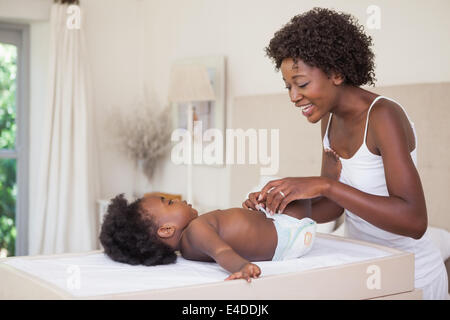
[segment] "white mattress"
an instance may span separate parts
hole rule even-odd
[[[229,274],[217,264],[213,263],[191,261],[178,257],[176,264],[149,267],[145,266],[135,266],[114,262],[101,252],[67,257],[28,259],[19,258],[9,259],[5,263],[15,268],[35,276],[42,280],[49,282],[77,297],[81,298],[91,296],[132,292],[203,284],[223,281]],[[308,254],[298,259],[274,262],[270,261],[256,262],[262,271],[261,277],[268,277],[272,275],[335,266],[388,256],[393,253],[376,248],[348,242],[317,237],[313,248]],[[78,277],[79,282],[73,277]]]

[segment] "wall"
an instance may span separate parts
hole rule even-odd
[[[188,0],[82,0],[83,14],[91,63],[97,128],[98,149],[100,154],[101,198],[108,198],[120,192],[131,194],[133,186],[133,164],[113,146],[107,126],[108,116],[113,106],[125,108],[137,98],[144,87],[152,94],[158,106],[166,105],[170,66],[173,61],[179,58],[210,55],[225,55],[227,60],[227,123],[231,122],[231,109],[234,97],[260,94],[279,93],[284,90],[280,75],[274,71],[272,63],[264,54],[264,49],[274,33],[293,16],[315,6],[331,7],[354,14],[364,25],[367,18],[366,10],[369,5],[376,4],[381,8],[381,30],[367,30],[374,40],[375,46],[378,85],[387,85],[450,81],[450,48],[449,39],[450,21],[446,15],[450,8],[449,0],[418,1],[342,0],[325,1],[315,0],[285,0],[281,1],[265,0]],[[31,23],[31,113],[30,154],[33,159],[39,159],[40,110],[45,102],[48,34],[48,13],[52,0],[0,0],[0,19]],[[206,206],[228,207],[230,186],[229,168],[194,167],[196,201]],[[167,157],[162,163],[152,183],[153,187],[161,191],[185,194],[185,167],[173,165]],[[32,209],[36,164],[30,162],[30,206]]]
[[[100,187],[102,199],[108,199],[119,193],[125,193],[130,197],[133,189],[134,166],[132,162],[116,148],[111,130],[109,117],[112,111],[118,109],[127,109],[138,97],[142,84],[142,77],[139,76],[143,64],[137,58],[139,51],[139,45],[143,39],[142,33],[139,28],[141,24],[139,14],[138,0],[90,0],[81,2],[89,57],[91,62],[90,66],[94,96],[93,107],[96,113],[97,141],[101,183]]]
[[[420,175],[426,202],[429,225],[450,230],[449,205],[447,201],[450,187],[450,172],[448,162],[448,147],[436,148],[436,146],[449,146],[450,132],[447,128],[450,120],[450,109],[448,103],[450,96],[450,82],[444,83],[423,83],[377,87],[372,91],[398,101],[405,108],[408,115],[413,121],[418,140],[417,145],[417,169]],[[279,161],[280,165],[279,176],[283,177],[296,176],[309,176],[313,173],[320,172],[322,153],[322,144],[320,130],[320,126],[309,125],[298,109],[292,107],[292,104],[286,94],[274,94],[247,96],[234,99],[233,110],[240,110],[234,113],[233,122],[233,127],[246,129],[253,128],[279,128],[280,144],[279,142],[280,157]],[[239,205],[242,201],[242,196],[260,180],[260,165],[248,165],[232,166],[230,178],[233,187],[230,191],[232,205]],[[319,225],[319,229],[323,230],[323,225]]]
[[[172,61],[180,58],[211,55],[225,55],[227,60],[227,124],[231,121],[231,105],[235,96],[283,92],[283,84],[263,50],[274,33],[294,15],[316,6],[326,6],[353,13],[363,24],[367,19],[366,9],[370,4],[380,5],[382,22],[381,30],[368,30],[369,34],[374,38],[378,85],[385,85],[421,82],[450,81],[450,65],[440,63],[446,61],[450,51],[447,39],[450,23],[445,15],[450,6],[447,0],[411,3],[407,1],[310,1],[202,0],[177,1],[173,0],[84,0],[82,4],[90,58],[94,92],[101,179],[101,198],[109,198],[122,191],[131,196],[134,176],[133,163],[113,145],[107,125],[111,107],[125,108],[138,98],[145,86],[160,107],[166,104],[170,68]],[[205,206],[226,207],[230,206],[229,193],[230,187],[229,168],[194,167],[195,202]],[[152,182],[153,188],[161,191],[185,194],[186,172],[184,166],[174,166],[166,156]],[[43,41],[40,55],[44,54],[45,28],[43,24],[39,41]],[[431,50],[435,45],[439,43],[439,50]]]
[[[225,55],[227,59],[227,122],[230,127],[233,98],[239,96],[273,93],[279,93],[285,89],[279,74],[275,72],[272,63],[265,55],[263,50],[275,32],[293,16],[315,6],[330,7],[356,15],[361,24],[365,24],[368,16],[366,12],[369,5],[376,4],[381,8],[381,30],[367,30],[373,38],[376,57],[376,74],[379,86],[424,82],[450,81],[450,64],[446,63],[450,54],[449,34],[450,22],[446,15],[450,8],[450,2],[445,0],[437,1],[375,1],[371,0],[297,1],[248,0],[244,1],[230,0],[193,0],[189,1],[161,0],[149,0],[144,2],[145,24],[146,80],[156,93],[160,101],[165,101],[168,86],[170,65],[173,60],[184,57],[211,55]],[[196,201],[207,206],[226,207],[230,206],[229,193],[230,187],[229,168],[222,169],[202,167],[194,167],[194,176],[197,180],[194,185]],[[185,168],[173,165],[167,158],[153,182],[155,187],[167,192],[185,193]]]
[[[137,44],[142,37],[139,37],[137,19],[137,0],[87,0],[81,1],[83,9],[82,14],[83,25],[85,29],[89,54],[91,61],[90,69],[92,78],[92,89],[94,93],[94,108],[97,127],[96,137],[91,137],[97,142],[101,172],[101,188],[104,197],[123,191],[129,193],[132,187],[132,180],[133,168],[130,162],[114,148],[105,127],[105,121],[112,106],[123,107],[132,101],[138,92],[139,80],[137,76],[139,68],[138,63],[133,57],[133,53],[138,52]],[[29,195],[30,223],[33,223],[33,211],[36,201],[35,197],[41,156],[41,139],[43,112],[47,97],[48,65],[50,33],[49,17],[52,0],[0,0],[0,21],[24,23],[30,25],[30,140]],[[31,229],[30,242],[34,238]],[[118,173],[110,176],[109,172]]]
[[[52,0],[0,0],[0,18],[3,20],[13,20],[17,22],[21,22],[32,23],[39,21],[43,21],[48,20],[49,16],[49,10]]]

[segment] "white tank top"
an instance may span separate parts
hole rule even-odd
[[[443,263],[439,250],[435,247],[427,233],[421,238],[417,240],[413,238],[391,233],[375,226],[349,211],[345,208],[345,233],[348,237],[365,241],[375,243],[405,251],[414,253],[415,257],[415,288],[421,288],[428,284],[440,275]],[[381,156],[373,154],[367,147],[366,142],[367,131],[369,115],[371,109],[375,102],[382,98],[392,101],[402,108],[411,124],[415,137],[415,148],[411,153],[411,157],[417,168],[417,137],[414,124],[407,115],[405,110],[400,104],[393,100],[379,95],[371,104],[367,114],[363,143],[355,154],[349,159],[340,158],[342,165],[342,169],[339,181],[366,193],[382,196],[389,196],[386,183],[383,161]],[[331,149],[328,136],[328,131],[332,115],[331,113],[323,141],[323,149]]]

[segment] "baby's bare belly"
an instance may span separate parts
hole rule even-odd
[[[251,261],[262,261],[271,260],[274,254],[277,244],[277,235],[273,220],[268,218],[262,213],[240,208],[231,208],[233,209],[224,210],[222,215],[219,216],[219,235],[240,255],[244,258]]]
[[[207,223],[213,226],[221,238],[238,254],[242,257],[250,261],[265,261],[272,260],[277,244],[277,236],[275,227],[271,219],[269,219],[262,213],[241,208],[233,208],[225,210],[219,210],[201,215],[197,219],[205,219]],[[211,257],[203,253],[188,245],[183,246],[182,254],[184,258],[199,261],[214,261]]]

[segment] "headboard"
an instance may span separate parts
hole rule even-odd
[[[369,90],[387,96],[401,103],[415,124],[418,137],[418,168],[425,194],[430,226],[440,227],[450,231],[450,89],[450,83],[435,83],[433,84],[417,84],[367,88]],[[292,104],[287,93],[262,95],[240,97],[234,98],[231,114],[231,125],[227,128],[258,129],[279,129],[280,149],[278,177],[295,176],[312,176],[320,174],[321,158],[321,145],[320,123],[310,124]],[[260,178],[260,165],[241,165],[235,164],[230,166],[230,183],[231,187],[230,202],[231,206],[241,206],[245,196],[252,188],[259,184]]]

